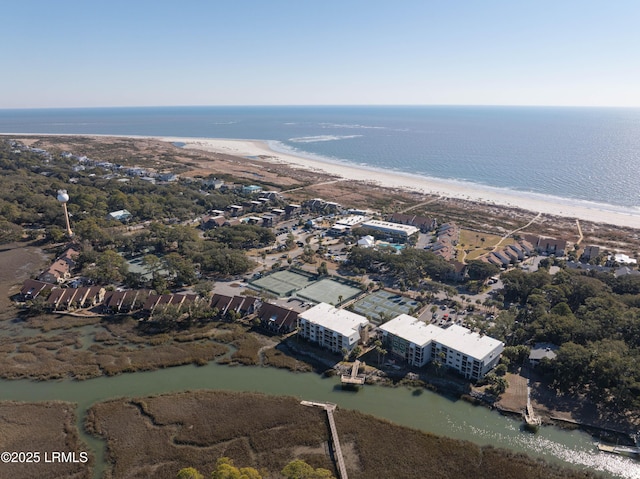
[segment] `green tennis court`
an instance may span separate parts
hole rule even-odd
[[[283,297],[290,296],[297,291],[304,288],[313,283],[315,277],[311,274],[306,274],[289,270],[284,270],[272,273],[250,282],[250,284],[256,287],[267,291],[279,297]]]
[[[318,303],[322,302],[336,305],[354,297],[362,292],[360,288],[329,278],[325,278],[309,285],[296,293],[296,296]]]
[[[381,324],[381,315],[388,320],[396,317],[401,314],[408,314],[419,306],[418,302],[407,297],[383,290],[379,290],[354,303],[353,307],[353,311],[367,317],[377,325]]]

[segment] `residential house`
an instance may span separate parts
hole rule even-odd
[[[30,279],[24,281],[23,285],[19,294],[20,299],[23,301],[31,300],[37,297],[41,294],[45,294],[53,288],[53,284],[46,282]]]
[[[299,215],[301,212],[301,205],[295,204],[290,203],[284,208],[286,216],[289,217]]]
[[[124,209],[120,210],[119,210],[111,212],[107,214],[107,219],[110,220],[115,220],[119,221],[124,222],[128,221],[132,216],[132,215],[128,210]]]
[[[512,264],[513,262],[514,264],[518,262],[520,258],[518,252],[513,249],[509,247],[506,247],[501,250],[504,254],[510,258]]]
[[[521,246],[517,244],[512,244],[508,246],[508,249],[512,251],[516,254],[516,258],[519,262],[520,261],[524,260],[527,255],[525,249]]]
[[[519,246],[522,248],[526,255],[526,256],[530,256],[535,252],[535,248],[533,244],[525,239],[520,239],[518,242]]]
[[[216,309],[218,312],[218,316],[223,317],[227,312],[227,310],[233,299],[233,297],[219,294],[214,294],[211,299],[210,304],[211,309]]]
[[[539,364],[542,359],[554,360],[557,356],[557,352],[559,348],[557,345],[550,343],[536,343],[533,348],[531,348],[529,356],[529,364],[533,367]]]
[[[90,308],[102,303],[105,297],[106,291],[102,286],[86,286],[77,288],[77,292],[69,306],[76,308]]]
[[[157,175],[157,179],[164,182],[174,182],[178,180],[179,178],[177,174],[167,172],[165,173],[161,173]]]
[[[448,261],[452,260],[455,255],[455,249],[448,239],[442,240],[439,239],[431,245],[430,250],[435,254],[439,256]]]
[[[501,268],[501,267],[505,266],[501,260],[496,256],[491,253],[490,254],[480,259],[482,259],[482,260],[495,265]]]
[[[50,283],[62,283],[71,277],[71,271],[76,265],[76,260],[79,255],[79,253],[73,245],[65,250],[52,264],[48,269],[43,272],[38,276],[38,280]]]
[[[617,278],[621,276],[634,275],[640,275],[640,271],[636,270],[637,269],[632,269],[627,266],[622,266],[620,267],[615,269],[614,274],[615,277]]]
[[[214,294],[211,299],[209,305],[211,309],[217,309],[219,317],[225,317],[232,311],[242,317],[253,314],[260,304],[260,301],[256,298],[252,296],[232,296],[234,297],[218,294]]]
[[[279,334],[286,334],[295,330],[297,326],[299,316],[299,312],[273,304],[267,303],[262,303],[257,314],[262,327]]]
[[[151,294],[150,290],[143,289],[141,290],[134,290],[126,291],[120,302],[119,307],[119,312],[127,312],[134,311],[142,309],[147,300]]]
[[[560,239],[548,238],[544,238],[540,237],[537,247],[537,250],[541,253],[558,256],[564,256],[566,250],[567,244],[566,240]]]
[[[214,216],[210,215],[203,216],[200,224],[200,228],[206,231],[212,229],[224,226],[228,222],[224,215],[218,215]]]
[[[502,266],[506,267],[510,265],[512,261],[512,258],[502,250],[492,252],[489,256],[493,256],[498,259],[501,265]]]
[[[266,214],[261,217],[262,222],[262,226],[265,227],[269,228],[274,226],[277,222],[277,216],[276,216],[272,214]]]
[[[241,190],[243,194],[256,194],[262,192],[262,187],[257,185],[244,185]]]
[[[455,260],[450,263],[453,265],[453,270],[447,275],[447,279],[453,281],[460,282],[464,282],[466,278],[468,266],[465,264]]]
[[[243,207],[239,205],[231,205],[227,208],[230,212],[231,216],[233,216],[235,217],[240,215],[243,211]]]
[[[47,297],[46,305],[49,309],[54,310],[58,310],[63,308],[63,300],[68,291],[72,292],[76,289],[60,288],[53,288],[48,298]]]
[[[587,262],[599,256],[600,252],[600,246],[590,245],[585,247],[583,252],[581,256],[581,260]]]

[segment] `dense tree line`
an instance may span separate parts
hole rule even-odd
[[[276,238],[274,232],[270,229],[255,225],[245,224],[240,224],[227,227],[210,230],[206,235],[216,242],[225,244],[234,249],[248,249],[265,247],[274,243]]]
[[[611,274],[577,272],[563,269],[553,275],[543,268],[532,274],[514,270],[502,275],[505,301],[516,304],[516,308],[503,314],[495,323],[501,327],[491,331],[512,345],[527,344],[542,341],[554,343],[560,346],[556,360],[544,364],[558,389],[587,394],[596,400],[616,408],[640,411],[640,278],[633,276],[616,278]]]
[[[371,273],[387,273],[392,275],[396,278],[411,283],[416,283],[427,277],[438,280],[444,280],[453,270],[453,266],[440,257],[428,251],[409,248],[405,248],[398,254],[394,248],[352,248],[348,258],[350,266]]]
[[[71,158],[46,156],[26,150],[18,151],[7,142],[0,142],[0,168],[4,169],[0,181],[0,242],[16,241],[22,237],[24,228],[30,225],[45,229],[48,240],[58,242],[65,239],[63,214],[56,197],[57,189],[67,189],[70,196],[68,207],[75,237],[83,244],[84,253],[79,262],[84,274],[101,284],[124,281],[131,286],[141,286],[141,277],[128,272],[124,257],[146,251],[158,257],[163,275],[155,274],[156,286],[161,289],[193,283],[198,276],[225,276],[243,274],[254,265],[241,249],[263,246],[273,243],[275,236],[269,229],[248,225],[240,225],[222,229],[212,234],[210,239],[203,239],[195,227],[178,224],[165,225],[159,220],[176,219],[190,219],[211,209],[220,209],[241,199],[236,193],[213,191],[202,194],[197,183],[179,182],[162,185],[155,185],[134,177],[125,182],[99,175],[99,167],[86,171],[73,172],[72,167],[78,163]],[[121,223],[106,220],[107,213],[119,209],[129,209],[137,223],[141,220],[152,220],[145,228],[133,234],[116,227]],[[72,172],[76,182],[68,183],[69,176]]]
[[[251,467],[239,467],[235,466],[233,461],[227,457],[222,457],[217,460],[215,469],[211,474],[212,479],[261,479],[263,476],[259,471]],[[285,466],[281,472],[283,479],[335,479],[329,470],[322,468],[314,468],[304,461],[300,460],[294,460]],[[177,475],[178,479],[204,479],[204,475],[196,469],[191,467],[180,469]]]
[[[119,223],[107,221],[106,216],[111,211],[126,209],[131,212],[136,221],[170,219],[187,220],[213,209],[224,209],[229,205],[242,201],[242,197],[233,192],[208,191],[205,195],[200,189],[199,183],[182,181],[165,184],[153,184],[136,177],[120,178],[96,167],[83,171],[72,171],[78,161],[60,156],[47,157],[28,150],[18,151],[6,141],[0,141],[0,168],[3,173],[0,177],[0,214],[4,220],[17,226],[34,225],[44,228],[53,226],[64,227],[64,222],[61,208],[56,199],[56,190],[65,188],[70,196],[68,208],[73,220],[75,233],[77,224],[87,220],[101,228]]]

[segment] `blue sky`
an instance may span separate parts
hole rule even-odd
[[[379,1],[375,0],[247,0],[171,1],[7,0],[2,4],[0,108],[187,105],[240,105],[403,104],[640,106],[640,27],[640,1],[540,0]]]

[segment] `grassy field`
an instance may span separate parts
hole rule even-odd
[[[76,413],[74,404],[59,402],[31,403],[0,402],[0,451],[39,452],[39,462],[21,463],[8,462],[0,464],[0,477],[22,479],[90,479],[93,463],[93,457],[89,456],[87,447],[79,441],[76,425]],[[69,452],[74,453],[79,461],[83,459],[80,455],[81,451],[87,453],[88,462],[65,463],[46,461],[44,454],[47,453],[50,460],[53,451]]]
[[[467,251],[466,257],[466,261],[474,260],[493,250],[494,247],[502,240],[502,236],[491,234],[481,233],[470,230],[462,229],[460,233],[460,238],[457,247],[459,253],[458,257],[462,257],[465,251]],[[500,243],[500,247],[504,247],[515,242],[512,238],[508,238]]]
[[[107,479],[174,479],[178,469],[192,465],[208,476],[218,457],[227,456],[233,459],[236,465],[255,467],[263,471],[263,478],[280,478],[279,472],[291,459],[300,458],[317,467],[324,467],[336,472],[328,450],[330,435],[325,413],[320,409],[301,406],[298,399],[250,393],[235,393],[215,391],[197,391],[137,399],[122,399],[105,402],[92,407],[87,423],[88,430],[106,439],[110,464]],[[480,447],[468,442],[444,438],[403,427],[355,411],[337,410],[335,419],[350,479],[392,478],[405,479],[431,478],[466,479],[470,477],[499,479],[524,478],[551,479],[596,477],[589,474],[548,465],[523,455],[488,447]]]

